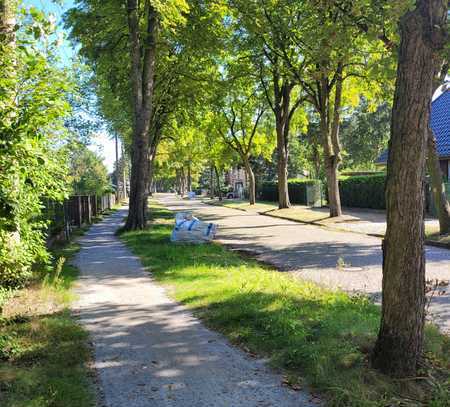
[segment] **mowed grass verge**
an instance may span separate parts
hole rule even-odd
[[[55,260],[63,257],[67,260],[51,270],[37,271],[35,280],[27,287],[17,291],[0,306],[0,406],[5,407],[86,407],[95,406],[95,398],[88,363],[90,356],[87,334],[70,313],[68,308],[74,297],[71,290],[79,271],[66,262],[80,249],[77,244],[72,243],[56,250],[54,254]]]
[[[152,211],[152,223],[148,230],[121,234],[122,238],[150,270],[155,278],[169,289],[171,296],[191,308],[210,327],[225,334],[232,342],[247,351],[270,359],[273,366],[283,369],[290,383],[297,387],[305,377],[308,385],[322,393],[329,406],[391,406],[410,405],[449,406],[450,339],[439,334],[432,326],[427,328],[426,366],[418,379],[393,380],[369,368],[368,358],[377,333],[380,315],[379,308],[362,296],[352,297],[344,293],[325,290],[309,282],[296,280],[288,274],[278,272],[229,251],[217,244],[198,246],[169,243],[174,214],[163,208],[153,206]]]

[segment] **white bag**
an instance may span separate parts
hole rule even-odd
[[[172,232],[171,238],[171,242],[178,242],[201,243],[209,242],[214,239],[218,227],[216,224],[203,222],[198,219],[189,212],[178,212],[175,217],[175,226]]]

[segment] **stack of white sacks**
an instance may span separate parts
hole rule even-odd
[[[172,232],[171,239],[172,242],[178,242],[201,243],[209,242],[213,240],[217,231],[217,224],[203,222],[198,219],[189,212],[180,212],[176,214],[175,221],[175,226]]]

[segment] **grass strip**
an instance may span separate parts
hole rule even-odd
[[[450,351],[450,340],[431,326],[426,329],[426,363],[420,379],[394,380],[379,373],[369,367],[368,359],[379,325],[380,309],[363,296],[350,296],[342,292],[326,290],[312,283],[295,279],[288,274],[278,272],[229,251],[217,244],[201,245],[172,244],[169,240],[172,227],[173,213],[161,207],[152,207],[152,223],[148,230],[123,234],[122,238],[126,243],[151,271],[155,279],[167,287],[171,296],[189,307],[210,327],[225,334],[231,342],[252,353],[269,358],[273,366],[284,370],[290,382],[300,383],[305,377],[308,385],[323,393],[330,406],[414,406],[424,405],[438,407],[450,405]]]

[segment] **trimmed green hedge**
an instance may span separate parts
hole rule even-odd
[[[377,174],[375,175],[353,176],[344,176],[339,178],[339,184],[342,206],[349,207],[380,209],[385,209],[385,186],[386,174]],[[296,204],[307,205],[306,187],[319,181],[318,180],[304,179],[290,179],[288,183],[289,194],[291,203]],[[266,201],[278,202],[278,195],[277,182],[263,182],[259,191],[259,199]],[[326,194],[326,187],[324,189]]]
[[[307,205],[307,195],[306,191],[307,185],[312,185],[318,182],[318,180],[308,179],[290,179],[288,182],[288,188],[290,200],[291,203],[296,204]],[[271,182],[266,182],[262,183],[259,193],[259,199],[266,201],[278,202],[278,186],[277,182],[273,181]]]
[[[356,176],[351,176],[341,177],[339,180],[339,184],[342,206],[363,208],[380,209],[386,209],[385,198],[385,186],[386,174],[380,174],[378,175]]]

